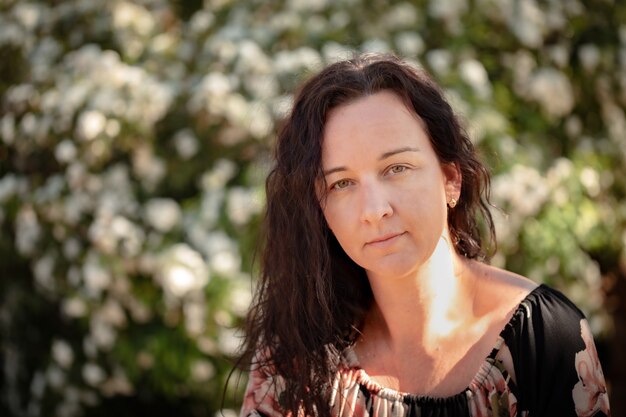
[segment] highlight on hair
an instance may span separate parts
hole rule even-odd
[[[489,210],[489,173],[477,158],[474,147],[441,90],[425,72],[392,55],[364,54],[351,59],[332,64],[304,83],[296,95],[291,113],[280,130],[275,149],[275,164],[266,181],[267,205],[264,224],[260,279],[245,325],[245,337],[238,365],[247,369],[252,365],[271,367],[274,373],[284,384],[279,400],[284,412],[296,415],[330,417],[329,401],[330,386],[342,362],[341,352],[349,345],[358,325],[372,303],[372,293],[364,270],[347,256],[325,223],[315,185],[323,178],[321,164],[323,134],[329,110],[383,90],[389,90],[401,97],[409,108],[424,121],[431,143],[440,162],[457,164],[462,176],[461,194],[456,207],[448,209],[448,225],[455,249],[461,255],[471,259],[485,259],[478,218],[482,217],[491,241],[495,244],[495,230]]]

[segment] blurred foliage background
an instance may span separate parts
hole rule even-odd
[[[224,390],[239,340],[237,329],[251,299],[257,230],[264,203],[263,185],[276,126],[289,108],[294,87],[310,73],[355,51],[393,51],[425,67],[444,87],[492,170],[499,250],[492,262],[564,291],[589,316],[609,384],[614,415],[626,415],[626,251],[626,2],[614,0],[284,0],[141,0],[65,0],[32,1],[0,0],[0,416],[132,416],[140,414],[190,416],[236,416],[246,377],[235,374]]]

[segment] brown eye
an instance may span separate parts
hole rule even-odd
[[[407,168],[406,166],[400,165],[395,165],[391,167],[390,166],[389,172],[396,174],[399,173],[404,172]]]
[[[347,187],[350,185],[350,181],[346,179],[342,179],[332,184],[331,189],[337,190],[346,188]]]

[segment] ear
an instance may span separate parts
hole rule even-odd
[[[453,199],[458,202],[460,197],[462,184],[462,177],[460,167],[458,163],[455,162],[451,163],[446,163],[442,164],[442,171],[444,175],[444,180],[446,196],[446,202],[449,203]]]

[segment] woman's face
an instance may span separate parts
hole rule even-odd
[[[447,236],[447,202],[452,198],[458,199],[461,183],[460,173],[454,164],[444,165],[439,163],[421,119],[406,107],[397,95],[389,91],[382,91],[331,110],[325,126],[322,149],[322,167],[326,182],[325,196],[320,201],[328,224],[341,246],[351,259],[371,274],[401,277],[417,272],[430,258],[442,235]]]

